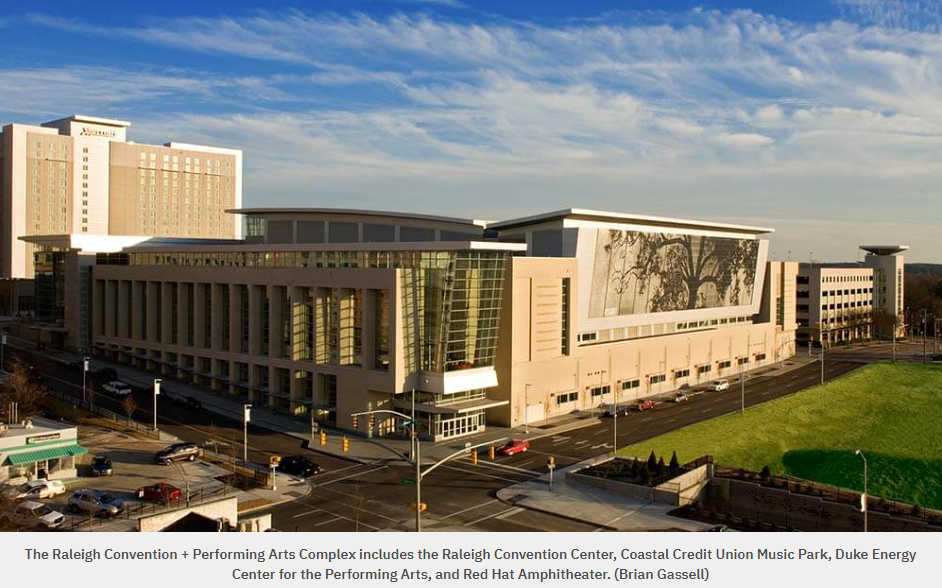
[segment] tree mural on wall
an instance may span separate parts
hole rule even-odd
[[[751,302],[755,279],[759,244],[756,240],[694,235],[611,230],[599,234],[596,264],[604,263],[608,270],[594,277],[592,297],[601,296],[607,311],[614,303],[618,315],[743,305]],[[594,283],[602,280],[608,283]]]

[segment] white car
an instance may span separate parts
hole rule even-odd
[[[708,390],[713,391],[721,391],[728,390],[730,386],[728,380],[715,380],[708,385]]]
[[[102,390],[106,393],[122,398],[132,394],[132,388],[127,384],[121,381],[116,380],[108,383],[102,386]]]
[[[54,510],[47,505],[33,501],[28,501],[18,505],[14,510],[6,515],[6,518],[16,525],[32,528],[45,529],[55,529],[61,526],[65,520],[63,514]]]
[[[64,485],[61,481],[40,479],[26,482],[17,486],[8,487],[3,493],[4,497],[11,500],[21,500],[25,499],[34,500],[50,498],[66,493],[66,489]]]

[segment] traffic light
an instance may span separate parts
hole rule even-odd
[[[419,512],[423,512],[428,509],[427,508],[427,503],[421,502],[423,503],[419,503],[418,508]],[[416,510],[416,503],[414,502],[410,503],[410,507],[412,510]]]
[[[271,455],[270,458],[270,467],[276,467],[280,464],[281,460],[281,456],[277,455]]]
[[[322,430],[319,434],[319,441],[321,446],[326,446],[327,444],[327,432]]]
[[[359,415],[354,414],[356,415],[352,415],[352,426],[355,430],[359,428],[358,424],[359,422]]]
[[[477,450],[473,449],[471,451],[471,461],[473,465],[477,465],[478,463],[478,454]]]
[[[496,451],[494,447],[490,446],[488,449],[488,456],[490,460],[495,460],[496,455]]]
[[[555,467],[556,463],[555,458],[554,456],[549,456],[547,462],[548,467],[552,468]]]
[[[349,450],[349,440],[345,435],[342,439],[342,449],[343,453],[347,453]]]

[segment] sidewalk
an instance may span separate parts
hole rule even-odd
[[[685,519],[668,515],[675,507],[619,495],[577,484],[569,484],[566,479],[566,472],[609,459],[611,455],[604,455],[556,470],[553,477],[552,490],[549,485],[549,473],[538,478],[496,491],[498,499],[509,504],[581,522],[588,523],[613,531],[706,531],[715,525]]]

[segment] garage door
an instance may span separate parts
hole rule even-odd
[[[527,423],[533,423],[543,421],[545,417],[544,403],[537,403],[527,406]]]

